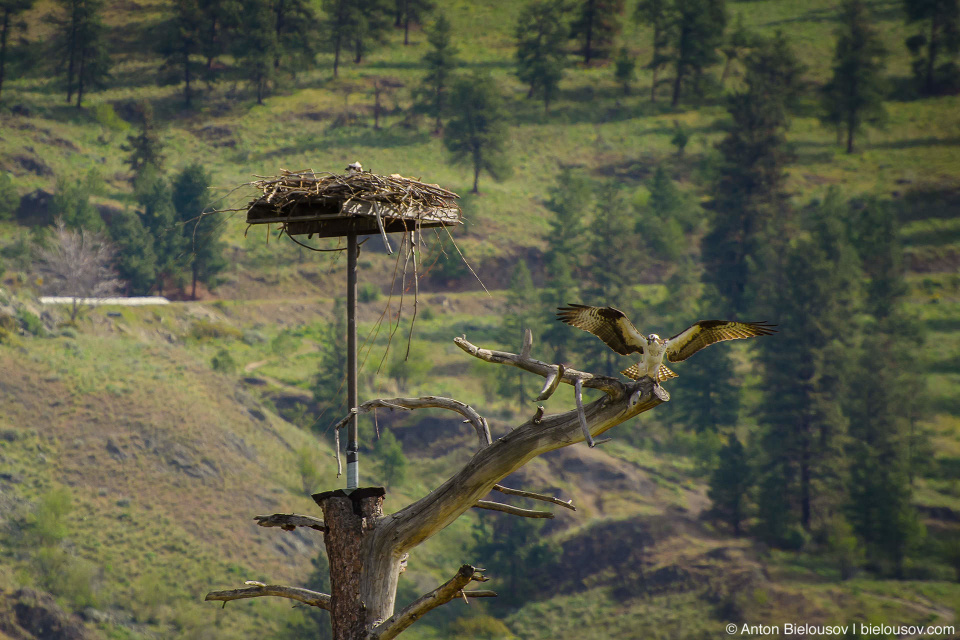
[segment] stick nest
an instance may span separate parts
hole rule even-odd
[[[345,215],[356,213],[356,209],[376,209],[388,216],[410,218],[430,218],[437,213],[443,220],[454,216],[458,222],[463,215],[456,201],[459,195],[436,184],[430,184],[396,174],[384,176],[368,171],[362,171],[343,174],[319,173],[309,170],[295,172],[283,170],[280,176],[272,177],[261,177],[250,184],[262,192],[262,196],[250,204],[260,209],[268,205],[280,216],[285,212],[312,205],[328,208],[332,202],[341,202],[340,212]]]

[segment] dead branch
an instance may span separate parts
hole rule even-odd
[[[457,412],[466,417],[465,421],[473,425],[477,433],[479,441],[479,449],[483,449],[493,443],[487,422],[470,406],[462,402],[449,398],[433,396],[425,396],[427,397],[415,398],[375,399],[364,402],[334,426],[335,431],[346,425],[353,413],[367,413],[379,407],[404,410],[409,410],[427,408],[442,408]]]
[[[273,515],[255,516],[258,525],[262,527],[279,527],[286,531],[293,531],[297,527],[308,527],[323,532],[327,531],[322,519],[312,516],[293,514],[271,514]]]
[[[592,448],[611,439],[608,438],[595,441],[591,436],[586,420],[582,398],[582,380],[578,378],[574,384],[577,413],[581,429],[588,444]]]
[[[549,373],[546,378],[544,386],[541,391],[541,393],[537,396],[536,401],[544,401],[551,397],[558,387],[564,375],[565,368],[563,364],[556,365],[556,370]]]
[[[479,574],[473,566],[464,564],[453,578],[430,592],[420,597],[401,611],[375,627],[368,636],[368,640],[389,640],[397,636],[429,611],[459,597],[461,593],[468,594],[462,591],[466,585],[475,580],[483,581],[483,576]],[[489,597],[485,595],[473,597]]]
[[[495,591],[489,590],[464,590],[460,592],[465,596],[469,598],[492,597],[497,597],[498,595]]]
[[[513,366],[547,378],[551,373],[556,372],[558,367],[535,359],[512,353],[494,350],[482,349],[472,344],[463,337],[454,338],[455,344],[463,350],[473,356],[488,362]],[[624,385],[616,378],[588,373],[566,368],[560,378],[561,382],[573,385],[576,379],[581,379],[583,386],[600,390],[609,395],[614,396],[624,391]]]
[[[420,544],[447,526],[486,495],[500,480],[518,469],[535,456],[585,440],[579,421],[578,412],[574,410],[555,415],[545,416],[537,423],[530,420],[477,452],[466,466],[431,493],[397,512],[383,517],[373,535],[371,557],[395,558]],[[590,435],[596,436],[621,423],[668,400],[669,396],[648,377],[632,382],[566,369],[562,381],[572,385],[580,378],[582,385],[603,390],[607,395],[583,407]],[[555,367],[531,358],[524,358],[517,354],[478,348],[463,338],[456,338],[455,343],[466,352],[485,361],[517,367],[546,377]],[[372,571],[387,573],[385,565]]]
[[[564,501],[556,497],[506,487],[499,484],[494,484],[493,489],[504,494],[524,497],[542,501],[548,502],[562,506],[571,510],[576,511],[576,507],[573,505],[572,500]]]
[[[281,597],[298,601],[305,604],[327,610],[331,610],[331,596],[321,593],[301,588],[281,585],[262,585],[230,590],[212,591],[205,596],[205,601],[221,601],[225,602],[241,599],[269,596]]]
[[[479,500],[472,507],[503,512],[512,515],[531,518],[543,518],[552,519],[556,516],[551,512],[525,509],[497,502],[484,500]]]

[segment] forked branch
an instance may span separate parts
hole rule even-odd
[[[489,428],[485,419],[475,410],[467,404],[450,398],[433,396],[427,396],[418,398],[375,399],[364,402],[334,426],[336,431],[347,424],[354,412],[358,414],[367,413],[377,408],[385,408],[405,410],[428,408],[442,408],[457,412],[467,419],[463,422],[472,424],[477,434],[479,442],[479,450],[493,443]]]
[[[491,591],[480,591],[474,592],[462,590],[472,581],[486,581],[485,577],[474,566],[463,564],[453,578],[435,589],[419,598],[405,608],[376,627],[368,636],[368,640],[389,640],[397,636],[429,611],[459,597],[491,597],[497,595]]]
[[[545,518],[552,519],[555,517],[552,512],[526,509],[492,501],[482,500],[478,500],[474,507],[477,508],[498,511],[512,515],[531,518]]]
[[[221,601],[226,602],[234,600],[268,596],[281,597],[297,601],[312,606],[328,610],[331,608],[331,596],[321,593],[302,588],[280,585],[257,585],[244,588],[209,592],[205,597],[205,601]]]
[[[499,484],[494,484],[493,489],[507,495],[513,495],[548,502],[562,506],[571,510],[576,511],[576,507],[573,505],[572,500],[565,501],[553,496],[549,496],[532,492],[510,488],[504,486]]]

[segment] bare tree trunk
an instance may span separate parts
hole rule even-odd
[[[451,524],[472,507],[492,508],[525,517],[553,517],[549,512],[525,510],[482,500],[491,490],[517,494],[575,509],[571,503],[553,497],[500,487],[497,481],[517,470],[539,454],[584,441],[668,400],[670,396],[648,377],[630,383],[542,362],[529,357],[532,340],[527,333],[521,354],[480,349],[462,338],[455,339],[456,345],[470,355],[490,363],[512,366],[547,378],[538,400],[546,400],[562,382],[574,386],[578,396],[581,385],[602,391],[606,395],[584,407],[558,415],[544,416],[542,408],[529,420],[493,442],[486,421],[469,406],[451,399],[438,397],[381,399],[367,401],[355,409],[357,414],[381,407],[405,409],[440,407],[458,411],[476,428],[480,449],[461,470],[428,495],[390,515],[382,515],[383,489],[378,487],[330,491],[313,496],[323,510],[324,520],[309,516],[281,514],[256,517],[261,526],[277,526],[290,530],[300,525],[324,532],[330,567],[332,595],[272,584],[207,593],[206,600],[223,601],[262,596],[284,597],[331,611],[334,640],[392,640],[427,612],[454,599],[495,596],[495,592],[466,590],[468,583],[488,579],[472,566],[465,563],[451,579],[394,614],[396,589],[408,552]],[[352,412],[335,427],[337,431],[356,414]]]

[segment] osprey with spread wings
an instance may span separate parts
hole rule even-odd
[[[636,380],[647,375],[657,383],[678,376],[663,364],[664,357],[670,362],[681,362],[703,348],[720,341],[748,338],[776,333],[774,325],[764,322],[745,322],[718,320],[706,320],[700,321],[678,334],[668,339],[661,339],[656,333],[645,336],[628,320],[623,312],[613,307],[595,307],[577,304],[571,304],[558,310],[557,316],[562,322],[591,333],[603,340],[611,349],[623,356],[638,352],[642,357],[639,363],[624,370],[621,374]]]

